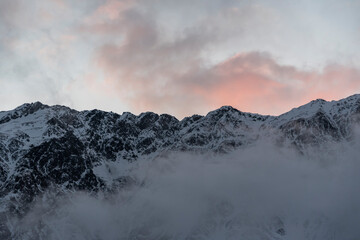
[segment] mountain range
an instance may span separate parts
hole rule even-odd
[[[352,142],[355,136],[355,130],[360,122],[360,95],[354,95],[338,101],[327,101],[318,99],[278,116],[271,116],[242,112],[230,106],[225,106],[210,112],[205,116],[195,115],[179,120],[172,115],[147,112],[137,115],[127,112],[120,114],[98,110],[79,111],[60,105],[50,106],[37,102],[24,104],[12,110],[0,112],[0,198],[1,204],[0,239],[11,239],[12,234],[6,221],[9,215],[22,216],[28,212],[36,198],[48,189],[53,188],[61,192],[73,191],[77,190],[96,193],[101,192],[111,193],[137,182],[129,174],[133,166],[142,161],[151,161],[172,152],[188,152],[198,154],[222,155],[250,147],[261,141],[270,141],[279,146],[293,149],[301,155],[306,155],[309,148],[319,148],[329,143]],[[280,235],[285,231],[280,229]]]

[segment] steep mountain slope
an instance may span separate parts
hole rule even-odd
[[[329,142],[352,141],[354,127],[360,122],[360,95],[354,95],[342,100],[329,102],[322,100],[316,100],[279,116],[264,116],[257,114],[245,113],[228,106],[212,111],[205,116],[193,115],[180,121],[173,116],[148,112],[136,116],[130,113],[119,114],[97,110],[80,112],[63,106],[48,106],[39,102],[23,105],[11,111],[0,112],[0,197],[4,214],[11,213],[21,215],[26,213],[34,198],[50,187],[63,191],[79,190],[112,192],[135,181],[127,175],[136,162],[154,159],[171,151],[210,153],[220,154],[230,152],[235,149],[245,148],[264,138],[269,138],[281,145],[295,148],[304,155],[307,148],[319,146]],[[2,226],[3,237],[9,235],[6,226]]]
[[[314,145],[318,146],[325,142],[345,140],[350,140],[353,136],[354,130],[360,121],[360,95],[354,95],[345,99],[330,102],[320,99],[315,100],[298,108],[292,109],[292,110],[273,119],[269,123],[272,127],[280,130],[290,142],[296,146],[300,150],[305,150],[306,145]]]

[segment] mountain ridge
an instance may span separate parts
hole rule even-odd
[[[4,113],[25,108],[25,107],[38,106],[42,106],[46,108],[50,107],[59,108],[67,108],[77,112],[92,111],[96,110],[99,111],[118,114],[119,115],[127,114],[128,113],[135,116],[138,116],[145,113],[154,113],[158,115],[162,115],[164,114],[172,116],[176,118],[180,121],[184,119],[193,116],[193,115],[206,116],[206,115],[193,114],[188,116],[183,117],[183,119],[179,120],[177,117],[172,115],[168,113],[157,113],[150,111],[148,111],[142,112],[137,115],[127,111],[122,112],[121,114],[116,112],[110,111],[106,111],[98,109],[97,108],[93,109],[78,110],[64,105],[58,104],[51,105],[43,103],[40,101],[36,101],[34,102],[30,102],[22,104],[18,106],[13,109],[5,110],[1,110],[0,113]],[[321,103],[331,103],[344,101],[354,99],[358,99],[360,98],[360,94],[354,94],[347,97],[337,100],[332,100],[328,101],[321,98],[316,99],[309,102],[305,104],[293,108],[286,112],[282,113],[278,115],[265,114],[242,111],[230,105],[224,105],[214,110],[208,112],[207,114],[211,112],[223,109],[233,109],[243,113],[248,113],[248,114],[272,117],[278,117],[301,107],[320,102]]]
[[[344,99],[329,102],[319,99],[308,103],[278,116],[262,115],[242,112],[230,106],[224,106],[208,113],[204,116],[195,114],[180,120],[168,114],[158,114],[151,112],[145,112],[137,115],[127,112],[120,114],[98,110],[79,111],[60,105],[49,106],[38,102],[24,104],[12,110],[0,112],[0,200],[3,206],[3,214],[10,214],[22,215],[26,213],[34,199],[48,188],[52,186],[62,191],[81,190],[93,192],[106,191],[116,191],[120,188],[135,181],[129,175],[134,162],[141,161],[150,161],[172,151],[220,154],[228,153],[237,149],[246,148],[255,144],[262,139],[295,149],[302,154],[306,154],[309,147],[319,147],[329,142],[352,141],[354,127],[360,124],[360,95],[356,94]]]

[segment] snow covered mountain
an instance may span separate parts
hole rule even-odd
[[[167,114],[160,115],[150,112],[143,113],[137,116],[127,112],[119,114],[97,110],[79,112],[64,106],[48,106],[38,102],[22,105],[13,110],[0,112],[0,197],[1,201],[0,232],[0,239],[10,239],[14,236],[5,220],[9,215],[24,216],[30,208],[35,198],[50,188],[54,188],[61,192],[81,190],[93,192],[114,192],[136,181],[128,176],[134,164],[140,161],[150,161],[171,152],[192,152],[206,154],[224,154],[240,149],[244,149],[264,139],[271,139],[278,145],[296,149],[300,154],[306,154],[308,147],[319,147],[329,142],[352,141],[356,127],[360,122],[360,95],[354,95],[341,100],[329,102],[319,99],[278,116],[267,116],[242,112],[227,105],[209,113],[205,116],[195,115],[179,120]],[[284,230],[278,228],[279,234],[282,235]]]

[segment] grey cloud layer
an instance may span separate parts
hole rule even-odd
[[[14,222],[17,232],[30,237],[35,233],[35,225],[44,227],[40,236],[46,239],[145,239],[238,239],[242,237],[246,239],[279,239],[278,230],[284,228],[287,238],[326,240],[324,239],[345,240],[357,239],[360,235],[357,225],[360,219],[360,196],[357,190],[359,178],[358,150],[349,145],[327,146],[330,151],[318,150],[310,151],[308,157],[300,156],[288,149],[280,149],[263,142],[256,146],[227,155],[217,156],[203,156],[188,154],[172,154],[151,162],[143,162],[131,173],[140,183],[106,198],[102,196],[91,197],[83,193],[69,194],[63,199],[49,193],[43,197],[47,204],[50,198],[55,200],[52,205],[43,205],[41,199],[25,219],[20,222]]]

